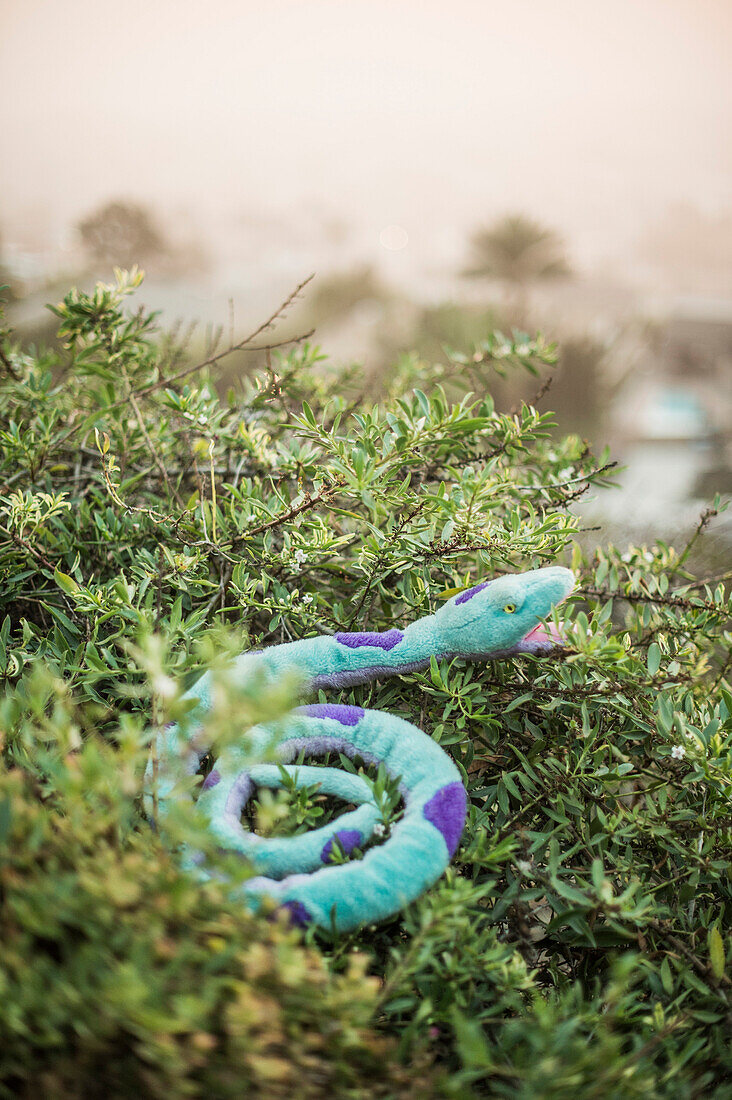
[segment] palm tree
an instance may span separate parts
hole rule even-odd
[[[490,227],[477,229],[471,239],[473,262],[462,274],[472,278],[493,278],[505,283],[510,292],[511,312],[522,314],[527,288],[531,283],[571,275],[571,269],[565,255],[563,240],[554,232],[522,214],[504,216]]]

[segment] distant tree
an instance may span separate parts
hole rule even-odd
[[[388,290],[382,283],[372,267],[367,264],[344,272],[338,272],[317,282],[311,301],[312,312],[317,324],[322,324],[334,318],[342,319],[364,302],[385,303],[390,295]]]
[[[6,266],[5,261],[3,235],[0,229],[0,309],[3,301],[13,301],[18,295],[18,288],[15,280]],[[0,327],[0,339],[2,339],[2,330]]]
[[[101,264],[128,267],[143,263],[167,253],[168,247],[164,237],[156,226],[150,213],[144,206],[122,200],[106,203],[78,224],[77,229],[85,247],[94,261]]]
[[[571,275],[571,269],[565,254],[564,243],[554,231],[523,215],[507,215],[489,227],[477,229],[470,240],[474,258],[463,274],[472,278],[492,278],[503,282],[510,290],[512,311],[522,313],[526,290],[531,283]]]

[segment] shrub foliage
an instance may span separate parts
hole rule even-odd
[[[0,1078],[5,1095],[375,1096],[670,1097],[728,1095],[730,999],[730,603],[724,577],[696,577],[690,567],[695,533],[686,544],[587,548],[574,505],[589,486],[606,486],[613,470],[580,437],[553,435],[551,416],[529,404],[501,413],[489,396],[496,371],[549,372],[556,350],[540,337],[491,333],[476,347],[436,365],[405,357],[378,386],[328,364],[303,340],[278,349],[269,324],[236,347],[259,354],[250,373],[226,396],[215,390],[216,366],[229,349],[210,348],[202,364],[188,361],[185,345],[156,331],[156,318],[127,304],[141,277],[134,272],[85,294],[74,290],[56,308],[61,350],[23,349],[2,335],[0,514],[0,657],[3,770],[0,776]],[[412,719],[454,755],[470,791],[470,820],[454,864],[442,882],[398,918],[345,937],[299,932],[241,910],[226,883],[246,871],[220,855],[221,881],[197,883],[175,861],[180,839],[205,844],[192,799],[159,835],[142,812],[149,730],[183,712],[180,694],[203,667],[220,667],[220,700],[210,721],[213,746],[286,709],[286,687],[273,698],[232,688],[225,659],[239,650],[341,629],[400,627],[482,576],[555,562],[572,565],[581,583],[569,606],[571,646],[561,658],[505,660],[486,667],[434,661],[430,671],[353,690],[349,699]],[[315,791],[260,799],[259,828],[306,827],[332,810]]]

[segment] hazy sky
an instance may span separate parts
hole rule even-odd
[[[370,233],[392,222],[404,227],[413,245],[510,209],[525,209],[569,232],[581,254],[611,254],[619,241],[631,239],[670,204],[685,199],[715,214],[732,206],[732,0],[258,0],[0,0],[0,97],[5,109],[0,170],[0,224],[7,238],[39,231],[58,241],[65,226],[108,196],[128,195],[149,201],[181,218],[194,209],[206,220],[251,208],[277,214],[314,202]]]

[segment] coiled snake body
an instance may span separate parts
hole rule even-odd
[[[296,787],[318,783],[320,792],[336,796],[357,807],[322,827],[290,838],[262,838],[246,830],[240,821],[242,812],[257,786],[282,787],[282,776],[279,764],[246,765],[252,754],[272,748],[273,732],[263,725],[247,732],[246,749],[233,745],[223,751],[205,780],[197,802],[217,843],[248,858],[256,873],[243,887],[248,904],[257,908],[265,897],[288,910],[294,924],[314,923],[344,931],[392,916],[440,878],[458,846],[466,818],[466,794],[458,769],[441,747],[415,726],[395,716],[348,705],[326,703],[299,707],[288,719],[288,732],[277,742],[276,759],[290,770]],[[575,586],[572,572],[557,566],[486,581],[449,599],[437,613],[418,620],[402,631],[394,629],[383,633],[340,633],[276,646],[237,658],[235,676],[245,678],[262,674],[278,677],[293,670],[313,688],[341,688],[429,666],[431,656],[485,660],[507,655],[548,652],[561,641],[554,630],[538,625]],[[379,764],[398,780],[405,811],[383,844],[369,847],[362,859],[336,864],[331,862],[336,841],[345,855],[378,835],[381,816],[370,787],[361,776],[334,768],[292,764],[299,756],[317,758],[334,751]],[[207,749],[195,737],[195,728],[211,705],[211,679],[206,673],[187,694],[197,700],[186,742],[176,725],[164,730],[157,738],[157,800],[162,815],[170,802],[180,766],[193,775]],[[193,852],[186,854],[190,865],[201,863]]]

